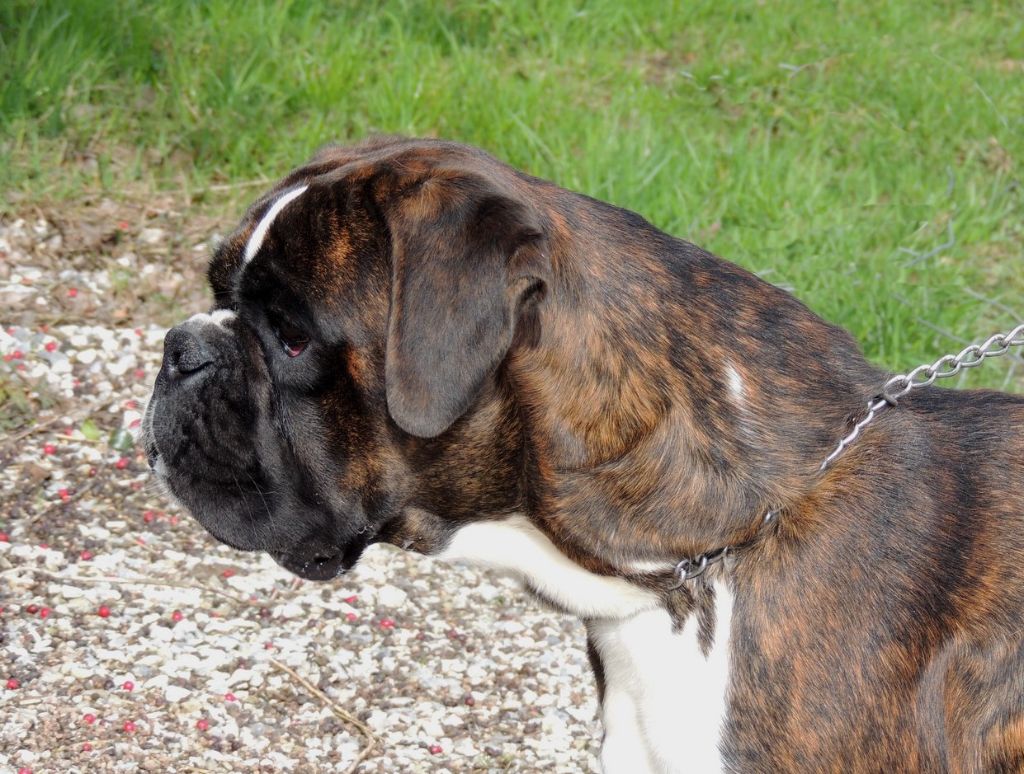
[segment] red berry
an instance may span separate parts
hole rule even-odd
[[[132,721],[129,720],[124,722],[123,727],[124,732],[131,733],[135,732],[136,728],[136,724]]]
[[[204,717],[196,721],[196,728],[201,731],[206,731],[209,727],[209,722]]]
[[[443,753],[443,748],[437,744],[433,744],[428,747],[428,751],[433,755],[437,755]]]
[[[393,629],[395,626],[395,622],[391,619],[385,618],[380,621],[379,625],[383,629]]]
[[[470,694],[466,694],[463,700],[464,704],[471,707],[475,705],[475,698]]]
[[[12,677],[8,679],[6,683],[6,687],[11,690],[15,690],[20,687],[20,683],[17,679]]]
[[[116,461],[115,466],[118,470],[122,470],[126,468],[129,464],[129,459],[125,457],[121,457]]]
[[[143,330],[140,328],[136,328],[135,327],[134,332],[136,336],[141,337],[143,336]]]
[[[130,226],[130,222],[123,220],[117,222],[118,229],[122,231],[127,231]]]
[[[13,355],[12,355],[8,353],[2,356],[2,360],[5,362],[11,362],[13,359]]]
[[[121,685],[122,689],[129,692],[133,691],[134,687],[135,687],[133,681],[127,680]]]
[[[82,752],[91,752],[93,748],[92,749],[92,745],[88,742],[84,742],[81,748]]]
[[[169,522],[172,526],[176,526],[179,522],[179,518],[176,516],[171,515],[168,520]]]
[[[357,595],[352,595],[343,599],[347,604],[352,605],[356,604],[358,599]]]
[[[43,550],[48,550],[50,546],[46,543],[39,543],[39,548]]]
[[[97,718],[93,713],[87,713],[83,716],[83,720],[86,724],[90,725],[94,724]]]
[[[43,455],[51,455],[56,453],[57,449],[56,445],[47,443],[43,447]]]
[[[68,289],[67,294],[68,298],[75,298],[78,294],[78,289],[73,287]]]
[[[345,617],[348,622],[354,622],[359,618],[355,613],[350,612],[345,614]]]
[[[30,604],[25,607],[26,612],[32,615],[34,615],[38,612],[39,608],[36,604]]]
[[[238,699],[237,698],[233,693],[229,692],[224,695],[224,700],[228,702],[234,702]]]
[[[140,379],[144,378],[146,374],[144,370],[142,369],[135,369],[134,374],[135,378]]]
[[[9,535],[6,533],[0,532],[0,542],[7,543],[9,543]]]
[[[100,606],[97,612],[100,617],[105,618],[109,617],[111,613],[109,607],[105,606]]]
[[[57,342],[53,341],[49,341],[44,345],[44,349],[49,352],[54,352],[58,347]]]
[[[172,621],[176,622],[180,622],[184,617],[180,610],[176,610],[172,612],[171,617]]]
[[[57,494],[61,500],[66,500],[70,499],[70,494],[68,488],[60,488]]]
[[[229,578],[235,575],[236,571],[231,568],[226,568],[221,574],[223,578]]]
[[[79,555],[80,560],[84,561],[88,561],[93,558],[93,554],[87,549],[85,549],[80,552],[80,557]]]
[[[275,647],[273,642],[269,641],[264,643],[264,646],[265,650],[270,650],[274,648]]]
[[[129,429],[134,429],[140,427],[141,423],[141,419],[134,419],[129,425]]]
[[[143,519],[145,523],[151,523],[156,518],[156,514],[152,510],[148,510],[143,513]]]
[[[25,767],[21,767],[17,770],[17,774],[33,774],[32,769]]]
[[[39,611],[40,617],[44,619],[48,617],[51,613],[51,609],[47,607],[42,607]]]
[[[24,353],[20,350],[15,350],[12,354],[13,359],[23,359],[24,357]]]

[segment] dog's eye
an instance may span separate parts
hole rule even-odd
[[[285,323],[276,326],[276,334],[287,356],[293,358],[301,354],[305,349],[309,343],[309,338],[304,332],[292,325]]]

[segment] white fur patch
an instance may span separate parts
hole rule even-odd
[[[234,311],[226,309],[219,309],[209,313],[198,313],[191,316],[186,322],[207,323],[211,323],[226,328],[226,324],[235,319],[236,315]]]
[[[209,315],[214,323],[223,327],[227,323],[235,319],[236,314],[233,310],[225,309],[217,309]]]
[[[159,478],[165,480],[169,478],[170,473],[162,457],[158,456],[154,464],[153,470]]]
[[[260,221],[252,233],[246,245],[243,260],[243,265],[248,264],[255,256],[261,247],[271,224],[285,206],[307,190],[308,185],[304,185],[287,192],[278,197]]]
[[[652,592],[638,587],[619,578],[590,573],[561,553],[548,538],[525,517],[519,514],[500,520],[473,522],[456,532],[449,545],[435,557],[448,561],[465,561],[483,565],[510,573],[559,606],[581,617],[626,617],[657,606],[660,599]]]
[[[673,570],[677,563],[673,561],[662,560],[662,561],[638,560],[621,563],[618,568],[626,573],[635,574],[644,574],[668,572]]]
[[[641,726],[639,709],[631,692],[622,685],[617,683],[612,685],[606,685],[601,711],[605,734],[600,753],[600,761],[603,774],[646,774],[657,771],[648,749],[648,744]]]
[[[728,381],[729,390],[734,400],[742,405],[745,398],[745,392],[744,383],[741,375],[732,364],[728,364],[725,369]]]
[[[732,598],[724,584],[716,584],[716,630],[712,652],[705,658],[698,645],[696,616],[690,616],[681,632],[673,633],[671,618],[663,608],[649,609],[625,620],[599,619],[587,621],[587,628],[602,661],[606,682],[606,696],[602,710],[606,736],[600,757],[605,774],[626,774],[690,772],[711,773],[723,770],[718,745],[725,715]]]
[[[716,621],[714,645],[707,658],[701,652],[697,638],[698,618],[691,616],[680,633],[674,633],[671,618],[654,593],[617,578],[592,574],[565,557],[546,536],[524,516],[518,514],[501,520],[473,522],[457,531],[446,548],[434,557],[449,561],[467,561],[510,573],[565,609],[583,618],[603,663],[607,690],[601,712],[606,731],[600,759],[605,774],[670,774],[676,772],[721,772],[718,743],[725,714],[732,598],[724,584],[716,585]],[[628,564],[633,571],[658,571],[673,567],[671,563],[638,561]]]

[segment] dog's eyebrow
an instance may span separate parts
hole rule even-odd
[[[265,214],[252,233],[246,245],[243,260],[243,266],[248,264],[255,256],[261,247],[269,228],[273,221],[286,205],[303,193],[309,186],[304,184],[281,195],[273,204]]]

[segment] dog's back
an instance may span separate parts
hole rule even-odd
[[[1024,489],[1024,398],[989,391],[957,391],[932,387],[918,390],[881,415],[872,428],[840,458],[819,489],[789,520],[797,525],[787,539],[788,550],[737,573],[737,599],[745,600],[735,614],[746,648],[737,653],[726,757],[740,771],[877,771],[936,772],[1012,772],[1024,768]],[[776,727],[772,737],[751,732]]]

